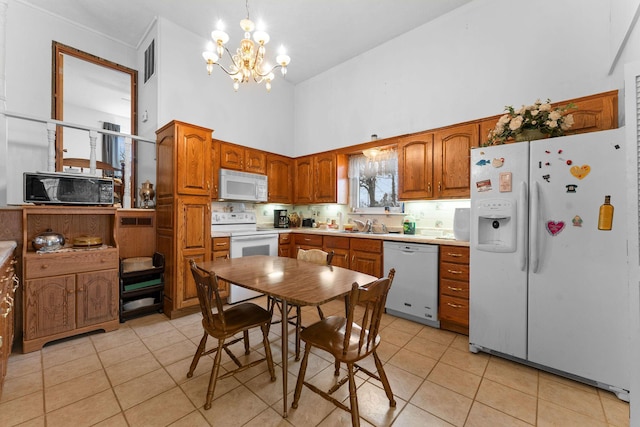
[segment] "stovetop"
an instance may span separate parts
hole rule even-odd
[[[211,223],[211,233],[229,233],[233,236],[272,234],[277,234],[277,231],[273,230],[257,230],[257,221],[255,212],[212,212]]]

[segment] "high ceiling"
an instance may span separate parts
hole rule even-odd
[[[267,48],[267,56],[274,61],[276,51],[282,44],[292,58],[286,80],[296,83],[306,80],[370,49],[413,29],[471,1],[467,0],[251,0],[248,5],[250,18],[257,24],[264,21],[265,29],[271,36],[271,41]],[[21,0],[39,8],[73,21],[133,47],[138,47],[156,17],[162,17],[203,37],[203,49],[206,40],[210,40],[210,34],[219,20],[223,20],[231,39],[228,46],[234,50],[243,34],[238,22],[247,16],[246,1],[237,0]]]

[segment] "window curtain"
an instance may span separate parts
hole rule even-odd
[[[120,146],[122,138],[114,135],[102,134],[102,161],[111,165],[118,170],[121,168],[119,155],[120,153]],[[106,122],[103,122],[103,129],[118,132],[120,132],[120,125]]]

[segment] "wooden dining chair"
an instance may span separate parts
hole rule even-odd
[[[355,379],[355,374],[360,371],[380,381],[389,400],[390,408],[396,405],[390,385],[377,352],[381,339],[378,333],[387,295],[392,283],[395,271],[391,268],[388,277],[379,279],[365,286],[354,283],[350,293],[348,313],[347,317],[337,316],[330,316],[304,329],[301,333],[301,340],[306,344],[299,371],[292,407],[297,408],[303,385],[345,410],[351,413],[352,425],[359,426],[359,415]],[[304,380],[309,355],[313,346],[334,356],[337,364],[346,364],[347,376],[337,381],[328,391],[324,391]],[[349,385],[350,407],[330,396],[348,381]],[[374,359],[377,375],[356,363],[371,355]]]
[[[250,368],[262,362],[266,361],[272,382],[276,380],[270,345],[268,339],[269,326],[271,321],[271,313],[263,308],[253,303],[242,303],[223,311],[223,304],[219,294],[217,276],[197,266],[193,258],[190,262],[192,274],[196,284],[199,302],[203,317],[202,322],[204,333],[186,376],[191,379],[201,357],[216,352],[208,387],[204,409],[210,409],[215,389],[217,378],[222,379]],[[243,365],[228,347],[244,339],[245,354],[249,354],[248,330],[261,327],[265,352],[265,357]],[[229,371],[218,377],[223,349],[238,367],[234,370]],[[208,336],[218,339],[218,346],[206,351],[206,344]],[[213,312],[211,304],[215,304],[217,312]],[[235,336],[242,333],[241,337]]]
[[[334,255],[334,251],[328,252],[318,249],[298,249],[297,255],[297,259],[314,263],[320,265],[330,265]],[[290,304],[288,308],[286,316],[288,322],[295,327],[295,360],[300,360],[300,332],[302,328],[301,306]],[[282,314],[281,300],[269,296],[267,305],[268,309],[273,316],[275,306],[278,306]],[[320,306],[317,306],[318,314],[321,319],[325,318]],[[282,320],[272,321],[272,324],[280,323]],[[281,317],[285,317],[284,312]],[[291,313],[295,310],[295,314]]]

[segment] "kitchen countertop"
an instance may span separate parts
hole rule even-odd
[[[323,229],[302,227],[285,229],[265,228],[260,226],[259,230],[263,231],[268,230],[273,230],[279,233],[295,233],[318,234],[332,236],[338,236],[354,238],[362,238],[389,241],[395,241],[411,243],[420,243],[469,247],[469,241],[459,241],[454,239],[440,238],[436,238],[419,234],[413,235],[409,235],[398,233],[386,233],[382,234],[372,233],[349,232],[327,229]],[[213,237],[224,237],[229,236],[229,233],[215,233]]]
[[[17,246],[17,242],[13,241],[0,241],[0,264],[4,263],[5,260],[12,255],[14,250]]]

